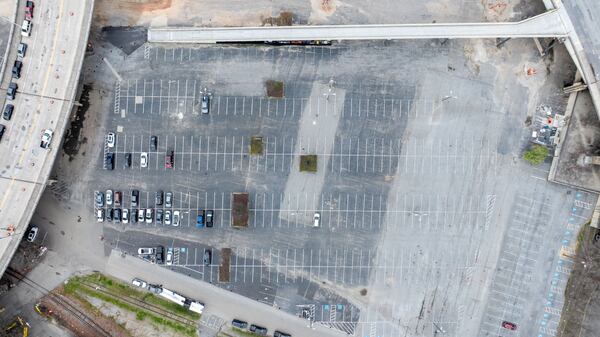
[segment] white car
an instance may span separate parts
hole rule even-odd
[[[168,248],[167,254],[166,257],[166,265],[172,265],[173,261],[173,255],[172,248]]]
[[[32,27],[31,21],[27,20],[24,20],[21,27],[21,35],[27,37],[29,37],[31,34],[31,25]]]
[[[142,152],[140,155],[140,165],[142,168],[146,168],[148,164],[148,153],[146,152]]]
[[[27,235],[27,241],[29,242],[33,242],[37,236],[38,230],[39,230],[37,226],[32,226],[29,230],[29,231]]]
[[[173,214],[172,225],[175,226],[179,226],[180,218],[180,211],[174,211]]]
[[[100,209],[102,208],[98,209],[97,210],[97,221],[100,222],[104,222],[105,218],[104,209]]]
[[[152,224],[153,220],[153,210],[151,208],[147,208],[149,209],[146,209],[145,218],[147,224]]]
[[[146,288],[147,288],[147,282],[144,281],[136,278],[132,280],[132,284],[137,287]]]
[[[320,221],[321,217],[319,212],[315,212],[313,218],[313,227],[319,227],[320,225]]]
[[[153,248],[139,248],[138,250],[138,254],[141,255],[151,255],[155,254],[155,249]]]
[[[105,196],[106,198],[106,204],[107,206],[111,206],[113,203],[113,191],[111,190],[106,190]]]
[[[129,210],[125,208],[125,209],[122,210],[121,219],[122,223],[126,224],[129,223]]]
[[[115,145],[115,134],[113,132],[109,132],[106,137],[106,143],[109,148],[113,148]]]
[[[139,209],[138,212],[137,217],[138,215],[138,222],[142,223],[145,220],[144,209]]]
[[[49,129],[45,129],[42,135],[40,146],[45,149],[48,149],[52,140],[53,135],[53,131]]]
[[[165,213],[164,220],[164,224],[167,225],[171,225],[171,212],[170,210],[166,210]]]

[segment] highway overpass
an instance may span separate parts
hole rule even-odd
[[[23,64],[21,78],[15,81],[19,87],[14,102],[15,112],[11,120],[1,122],[7,127],[0,144],[0,157],[3,161],[0,175],[0,271],[4,272],[16,250],[28,226],[33,213],[45,187],[56,157],[60,150],[60,145],[74,102],[88,38],[94,4],[94,0],[57,0],[35,2],[32,32],[30,37],[21,37],[19,28],[15,30],[6,62],[10,65],[16,58],[16,45],[22,41],[29,45]],[[54,135],[50,149],[44,149],[39,146],[42,133],[44,129],[53,129]],[[20,25],[24,16],[24,1],[14,1],[18,7],[16,22]],[[6,71],[2,80],[2,100],[4,100],[11,73]]]

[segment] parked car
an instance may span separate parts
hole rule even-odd
[[[320,222],[321,218],[320,212],[315,212],[313,218],[313,227],[318,227],[320,226]]]
[[[96,191],[94,192],[95,200],[96,207],[103,207],[104,205],[104,195],[103,193],[99,191]]]
[[[156,210],[156,223],[158,224],[162,224],[163,220],[163,210],[159,208],[159,209]]]
[[[142,168],[146,168],[148,164],[148,153],[144,152],[143,151],[140,155],[140,165]]]
[[[173,212],[173,217],[172,222],[173,226],[179,226],[180,222],[180,210],[179,212],[178,210]]]
[[[104,222],[105,217],[104,210],[105,209],[99,208],[96,212],[97,218],[97,222]]]
[[[157,264],[163,264],[164,262],[164,247],[162,246],[157,246],[156,249],[155,260]]]
[[[22,62],[18,60],[16,60],[13,65],[12,72],[12,78],[19,79],[21,74],[22,64]]]
[[[113,191],[111,190],[106,190],[106,204],[107,206],[111,206],[113,203]]]
[[[153,220],[153,209],[149,208],[147,208],[145,214],[146,223],[149,224],[151,224]]]
[[[253,325],[250,325],[249,331],[254,333],[255,334],[263,336],[266,336],[268,331],[266,328],[252,324]]]
[[[143,281],[143,280],[136,278],[135,277],[132,281],[132,284],[137,287],[143,288],[147,288],[148,285],[147,282]]]
[[[113,148],[115,145],[115,134],[113,132],[109,132],[106,137],[106,144],[109,148]]]
[[[133,207],[137,207],[138,205],[139,195],[139,191],[137,190],[132,190],[131,193],[131,206]]]
[[[116,191],[115,193],[114,191],[114,204],[116,207],[120,207],[122,203],[122,193],[120,191]]]
[[[132,154],[130,153],[126,153],[124,159],[124,168],[130,168],[132,164]]]
[[[138,210],[136,209],[131,209],[129,213],[130,217],[130,222],[133,223],[137,223],[138,215]]]
[[[167,153],[165,157],[165,168],[173,168],[174,166],[174,151],[172,150],[168,152]]]
[[[287,333],[281,332],[276,330],[273,335],[273,337],[291,337],[291,335]]]
[[[209,95],[205,94],[203,94],[201,100],[201,109],[203,114],[208,114],[209,112],[210,99]]]
[[[7,104],[3,112],[3,119],[8,120],[10,120],[12,116],[14,109],[14,105],[10,104]]]
[[[106,221],[111,222],[112,222],[113,218],[113,213],[114,213],[112,208],[108,208],[106,211],[105,215],[106,217]]]
[[[203,262],[205,266],[209,266],[212,262],[212,254],[211,250],[205,248],[203,258]]]
[[[111,170],[115,169],[114,168],[114,153],[106,153],[106,155],[104,165],[104,169]]]
[[[204,215],[206,226],[207,227],[213,227],[213,219],[214,211],[212,210],[206,210],[205,212],[204,210]]]
[[[173,196],[172,192],[166,192],[165,197],[165,207],[171,208],[172,206]]]
[[[172,265],[173,259],[173,250],[172,248],[168,248],[167,250],[166,261],[166,265]]]
[[[502,327],[506,329],[511,330],[513,331],[517,329],[517,328],[516,324],[507,321],[503,321],[502,323]]]
[[[150,141],[150,151],[156,151],[157,149],[157,137],[155,136],[151,136]]]
[[[0,140],[2,139],[6,128],[4,125],[0,124]]]
[[[25,6],[25,17],[27,20],[31,20],[33,19],[34,3],[33,1],[26,1]]]
[[[123,208],[125,209],[122,209],[122,215],[121,217],[122,223],[126,224],[129,223],[129,210],[127,208]]]
[[[12,82],[11,82],[8,87],[7,90],[7,98],[10,100],[14,100],[16,96],[16,91],[17,93],[18,86],[16,83]]]
[[[145,248],[143,247],[138,249],[138,255],[154,255],[155,253],[155,248]]]
[[[45,149],[48,149],[52,140],[53,135],[53,131],[49,129],[45,129],[47,130],[44,130],[42,135],[41,140],[40,146]]]
[[[28,231],[27,236],[27,241],[30,242],[34,242],[34,241],[37,236],[39,229],[37,226],[31,226]]]
[[[155,204],[158,206],[163,204],[163,191],[161,190],[155,192]]]
[[[21,35],[27,37],[28,37],[31,35],[31,31],[32,25],[31,21],[26,19],[26,20],[23,21],[21,28]]]
[[[142,223],[143,221],[144,223],[145,217],[145,213],[144,209],[139,209],[138,212],[138,222]]]
[[[248,323],[244,321],[236,319],[233,319],[232,322],[232,326],[233,326],[240,329],[246,329],[248,325]]]
[[[148,287],[148,291],[149,291],[156,294],[160,294],[162,291],[162,285],[149,284]]]
[[[17,53],[18,57],[23,58],[25,57],[27,49],[27,44],[20,42],[17,49]]]
[[[198,228],[200,228],[204,226],[204,216],[202,211],[198,211],[196,226]]]
[[[171,225],[171,212],[170,210],[166,210],[165,213],[164,220],[164,224],[167,225]]]
[[[115,223],[120,223],[121,221],[121,209],[119,208],[115,208],[113,212],[113,219]]]

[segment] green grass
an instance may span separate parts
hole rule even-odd
[[[251,138],[250,149],[250,154],[253,155],[262,155],[263,153],[263,138],[259,136],[255,136]]]
[[[301,155],[300,158],[300,171],[303,172],[317,172],[317,155]]]
[[[544,162],[545,159],[548,155],[549,150],[545,147],[537,144],[532,145],[524,154],[522,158],[531,164],[537,166]]]

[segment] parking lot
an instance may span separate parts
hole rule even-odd
[[[539,333],[545,306],[529,305],[547,299],[545,278],[554,274],[546,261],[557,261],[571,204],[580,197],[591,203],[596,197],[546,183],[547,165],[531,169],[518,158],[530,132],[522,126],[530,97],[516,79],[498,79],[495,61],[483,62],[478,73],[465,57],[462,43],[435,41],[335,44],[329,47],[208,46],[195,48],[166,48],[147,44],[126,58],[118,70],[124,81],[111,84],[113,95],[102,122],[103,135],[92,141],[101,149],[90,162],[93,167],[85,203],[94,222],[94,191],[122,191],[124,208],[147,208],[180,211],[180,226],[151,223],[103,223],[107,245],[136,256],[138,247],[162,246],[173,251],[172,264],[164,266],[297,315],[308,315],[314,322],[357,336],[419,336],[443,333],[448,336],[524,336]],[[232,229],[232,193],[236,192],[249,193],[249,221],[246,229]],[[267,98],[264,82],[270,78],[284,82],[284,98]],[[196,218],[204,210],[214,210],[214,228],[196,227]],[[301,155],[317,155],[316,172],[300,172]],[[154,194],[158,191],[173,192],[173,206],[155,205]],[[210,113],[202,114],[200,98],[204,92],[210,93]],[[114,170],[103,170],[103,155],[114,153]],[[251,151],[252,137],[263,137],[261,154]],[[129,198],[131,189],[140,190],[139,206],[132,207]],[[106,133],[115,132],[115,147],[104,147]],[[173,168],[167,168],[164,157],[174,151]],[[512,332],[501,326],[505,320],[519,326]],[[206,265],[203,260],[205,250],[211,251],[212,261]],[[534,45],[515,45],[534,55]],[[141,153],[148,153],[148,167],[141,166]],[[312,227],[315,212],[321,215],[319,227]],[[569,233],[575,233],[582,222],[573,221]],[[155,151],[149,143],[152,135],[158,139]],[[125,156],[131,155],[131,166],[126,166]],[[498,93],[498,80],[506,92]],[[581,210],[582,220],[591,210]]]

